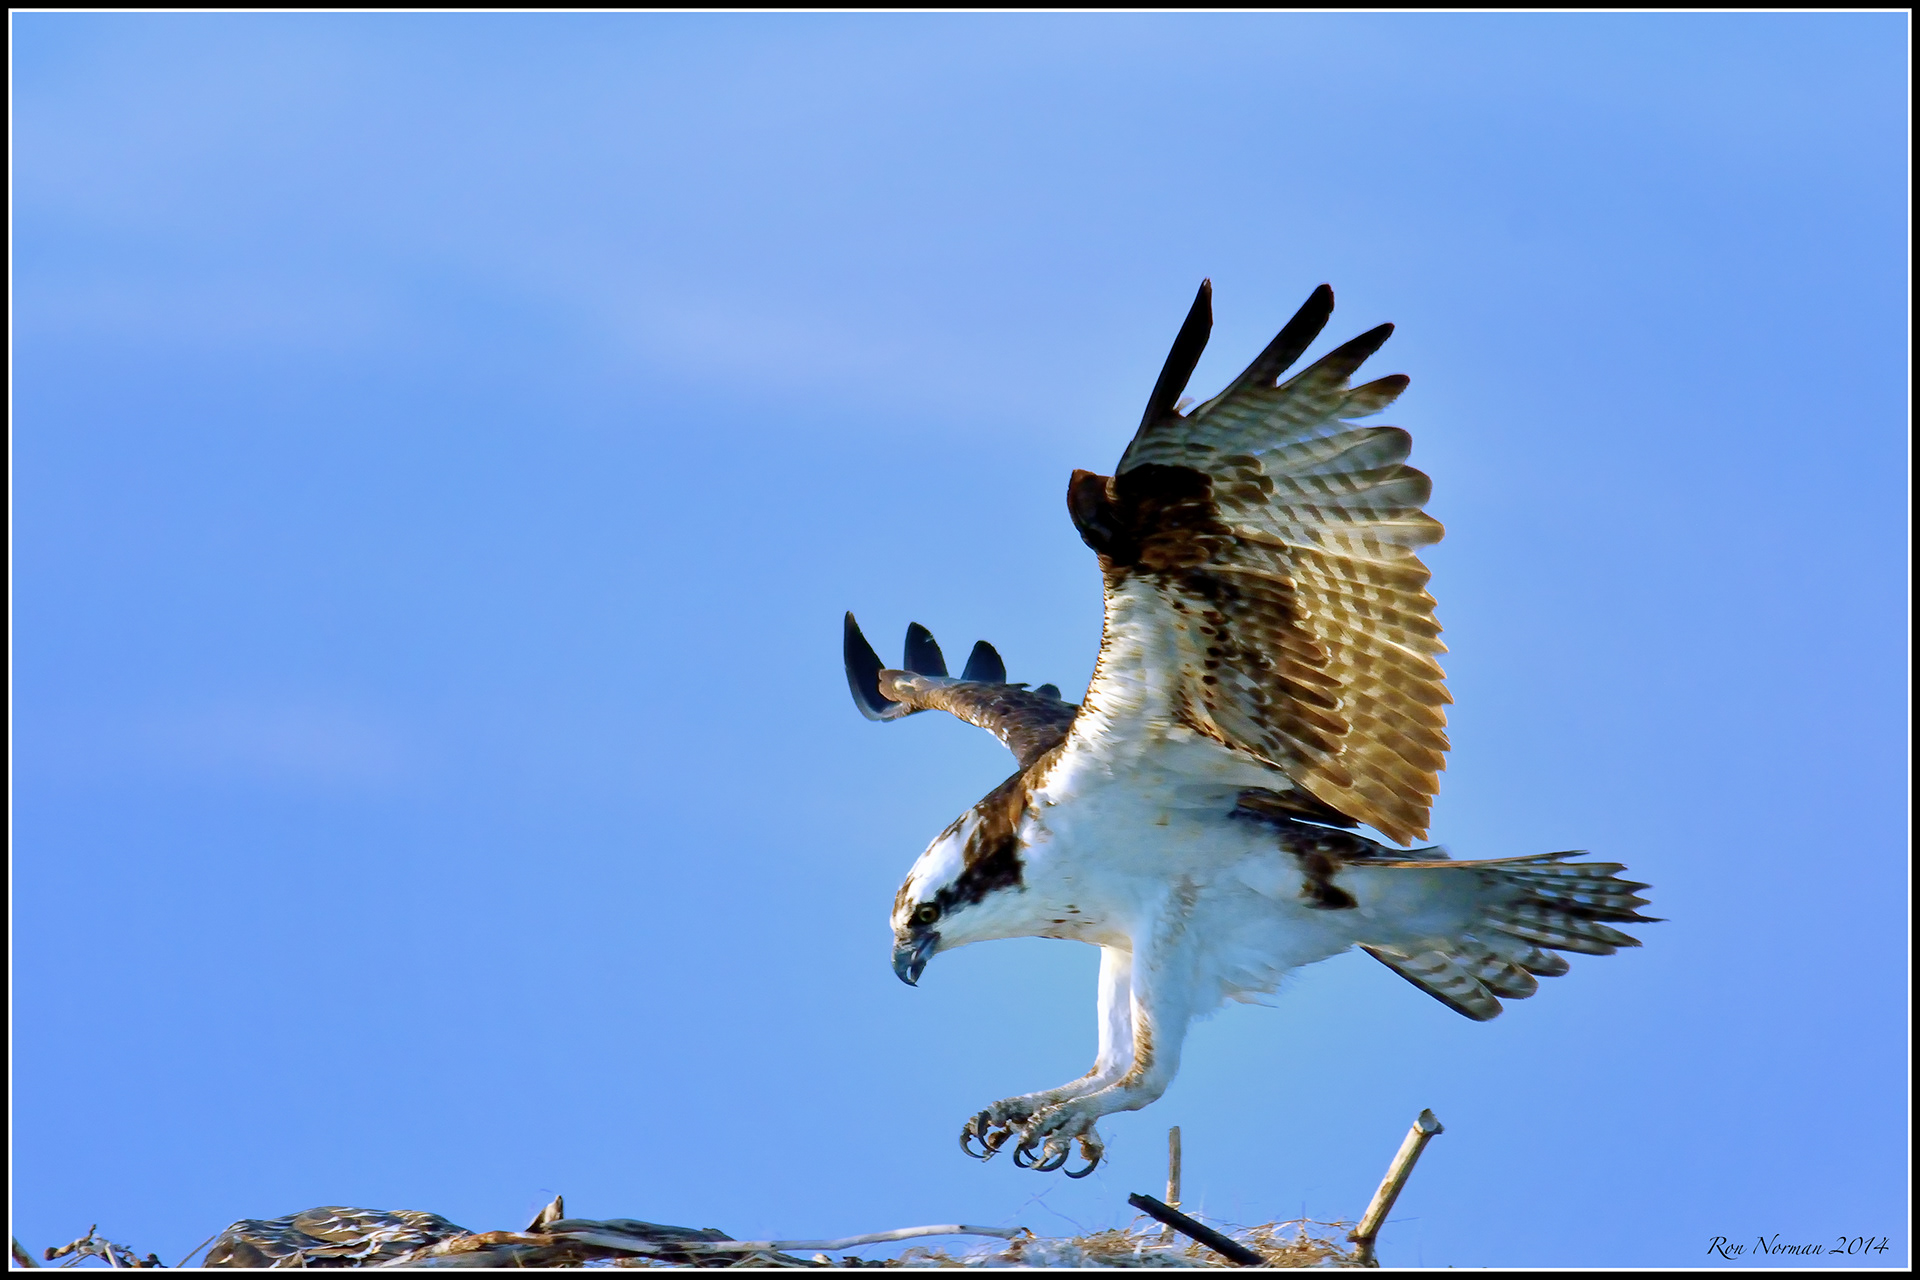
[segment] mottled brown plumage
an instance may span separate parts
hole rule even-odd
[[[244,1220],[234,1223],[213,1243],[202,1265],[211,1268],[252,1268],[376,1266],[437,1243],[472,1234],[436,1214],[410,1210],[377,1211],[339,1206],[323,1206],[273,1220]]]
[[[1179,718],[1184,726],[1274,765],[1335,814],[1373,826],[1403,844],[1424,836],[1447,746],[1442,708],[1449,700],[1435,655],[1444,651],[1417,548],[1439,540],[1443,528],[1421,510],[1431,490],[1427,476],[1405,465],[1411,438],[1398,428],[1354,426],[1348,419],[1380,411],[1408,385],[1400,374],[1351,388],[1347,379],[1392,331],[1386,324],[1352,340],[1281,385],[1274,380],[1318,333],[1331,307],[1331,291],[1317,291],[1297,317],[1223,394],[1183,416],[1157,386],[1147,417],[1112,478],[1076,471],[1069,485],[1068,508],[1085,541],[1099,554],[1110,598],[1128,580],[1145,580],[1180,621]],[[1210,289],[1204,285],[1168,366],[1190,368],[1203,341]]]
[[[1012,751],[1023,769],[1065,740],[1079,707],[1017,684],[956,680],[891,669],[880,672],[878,682],[881,694],[910,711],[941,709],[968,723],[991,731]]]

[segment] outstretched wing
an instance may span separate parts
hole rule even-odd
[[[885,668],[850,612],[846,613],[843,650],[847,678],[856,706],[871,720],[889,720],[936,708],[994,733],[1015,755],[1023,769],[1065,739],[1079,707],[1060,698],[1058,688],[1050,684],[1031,690],[1024,684],[1007,683],[1005,665],[996,650],[985,641],[977,642],[959,679],[949,678],[943,654],[929,631],[918,623],[909,624],[902,670]]]
[[[1444,675],[1434,656],[1444,651],[1417,548],[1440,540],[1443,527],[1421,511],[1431,487],[1427,476],[1405,465],[1411,439],[1402,429],[1349,423],[1387,407],[1408,384],[1400,374],[1350,388],[1349,378],[1392,332],[1385,324],[1339,347],[1283,384],[1277,380],[1317,336],[1332,311],[1332,290],[1322,285],[1254,363],[1221,394],[1184,416],[1174,407],[1208,339],[1211,285],[1204,282],[1149,402],[1138,432],[1111,478],[1076,471],[1069,489],[1069,509],[1084,539],[1101,556],[1108,611],[1101,658],[1077,735],[1161,722],[1182,726],[1278,768],[1318,801],[1405,844],[1424,836],[1446,749]]]

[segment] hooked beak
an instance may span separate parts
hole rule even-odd
[[[930,930],[919,932],[896,944],[893,955],[893,967],[896,974],[902,981],[911,986],[917,986],[918,979],[939,944],[939,933]]]

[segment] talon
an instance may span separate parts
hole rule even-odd
[[[1071,1146],[1064,1146],[1055,1154],[1050,1154],[1031,1167],[1038,1172],[1050,1172],[1058,1170],[1063,1167],[1071,1156]]]
[[[1033,1158],[1035,1154],[1029,1142],[1023,1141],[1013,1150],[1011,1159],[1018,1168],[1029,1169],[1036,1167]]]
[[[984,1111],[972,1118],[964,1127],[959,1139],[960,1145],[964,1153],[973,1158],[984,1161],[989,1159],[997,1152],[997,1145],[991,1141],[990,1130],[986,1122],[988,1113]],[[977,1137],[983,1150],[976,1153],[970,1144]]]
[[[1070,1169],[1064,1170],[1066,1176],[1075,1179],[1083,1178],[1091,1174],[1098,1166],[1104,1154],[1103,1146],[1096,1141],[1084,1136],[1079,1139],[1080,1153],[1083,1159],[1087,1160],[1085,1167],[1077,1171]]]

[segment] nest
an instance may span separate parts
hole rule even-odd
[[[558,1195],[524,1230],[474,1232],[431,1213],[326,1206],[271,1220],[241,1220],[207,1241],[206,1267],[740,1267],[773,1268],[838,1267],[1374,1267],[1374,1240],[1428,1140],[1445,1130],[1430,1111],[1420,1112],[1358,1226],[1303,1218],[1248,1227],[1206,1223],[1148,1195],[1131,1194],[1127,1201],[1153,1221],[1066,1238],[1039,1237],[1027,1230],[954,1224],[905,1228],[831,1240],[738,1241],[716,1228],[686,1228],[631,1219],[570,1219]],[[71,1267],[93,1256],[116,1268],[160,1268],[161,1260],[97,1236],[91,1227],[85,1237],[43,1255]],[[959,1250],[915,1244],[894,1257],[867,1261],[847,1251],[934,1237],[988,1237],[996,1242]],[[1169,1200],[1178,1201],[1181,1169],[1180,1130],[1169,1130]],[[12,1258],[23,1267],[39,1266],[15,1240]]]
[[[1027,1236],[1009,1242],[1005,1247],[952,1254],[943,1249],[914,1247],[881,1265],[908,1267],[1118,1267],[1223,1268],[1239,1266],[1213,1250],[1153,1223],[1136,1221],[1136,1225],[1065,1238]],[[1304,1218],[1249,1227],[1214,1226],[1229,1238],[1261,1255],[1264,1266],[1288,1268],[1309,1267],[1359,1267],[1365,1265],[1343,1239],[1350,1223],[1326,1223]]]
[[[913,1228],[832,1242],[737,1241],[715,1228],[688,1228],[628,1219],[568,1219],[558,1198],[524,1231],[472,1232],[432,1213],[327,1206],[276,1219],[238,1221],[214,1238],[202,1266],[218,1268],[369,1267],[716,1267],[734,1268],[901,1267],[958,1268],[1043,1267],[1140,1267],[1213,1268],[1243,1265],[1188,1237],[1143,1219],[1130,1226],[1060,1239],[992,1228]],[[1214,1229],[1273,1267],[1350,1267],[1367,1265],[1338,1239],[1347,1225],[1302,1219],[1243,1228],[1216,1225]],[[48,1261],[65,1257],[64,1267],[94,1256],[115,1267],[154,1268],[164,1266],[153,1253],[143,1257],[90,1231],[85,1237],[43,1254]],[[859,1239],[870,1246],[923,1236],[964,1234],[1012,1237],[967,1249],[913,1246],[893,1258],[866,1260],[843,1251]],[[806,1258],[787,1251],[803,1244],[836,1245],[837,1259],[822,1251]],[[15,1242],[15,1263],[32,1267],[37,1263]]]

